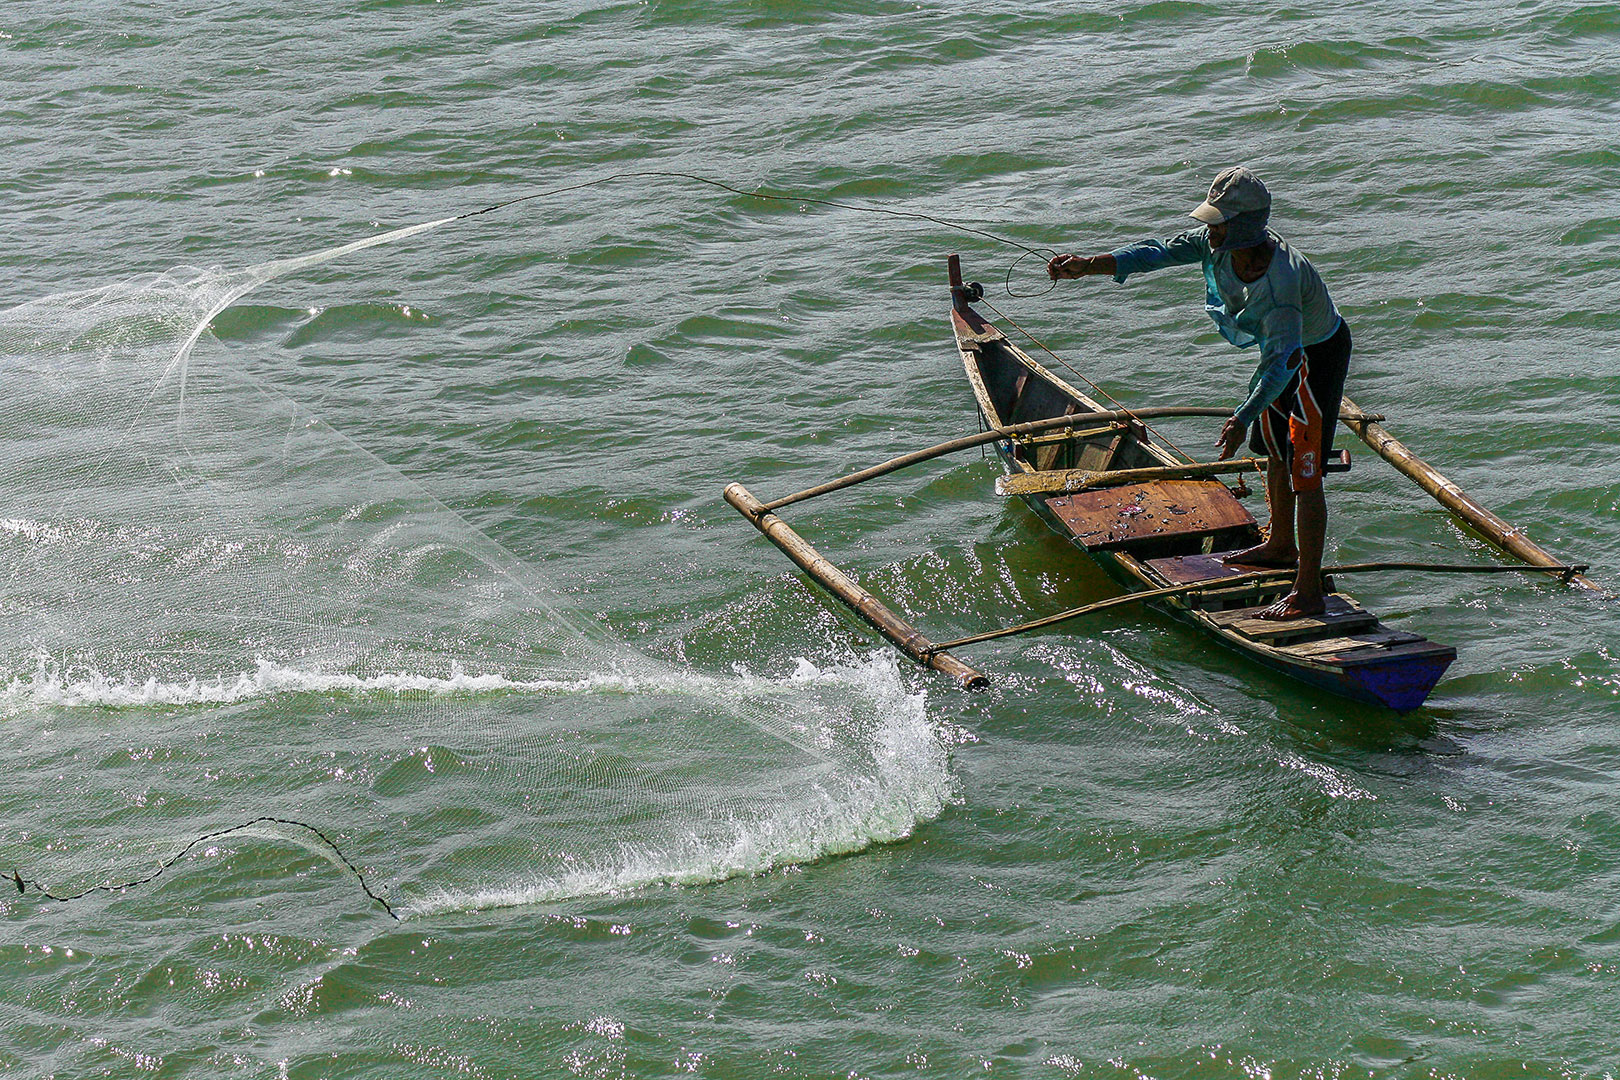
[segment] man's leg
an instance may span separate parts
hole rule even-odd
[[[1321,574],[1325,543],[1327,513],[1321,474],[1337,420],[1352,344],[1348,327],[1341,321],[1333,337],[1303,351],[1288,420],[1287,435],[1292,461],[1288,477],[1290,494],[1297,505],[1298,572],[1291,593],[1261,613],[1264,618],[1287,619],[1316,614],[1326,609]],[[1276,528],[1278,503],[1273,502],[1273,523]]]
[[[1325,597],[1322,587],[1321,569],[1324,552],[1327,516],[1324,491],[1319,487],[1293,496],[1298,508],[1298,572],[1291,592],[1261,613],[1262,618],[1285,619],[1320,613],[1325,610]]]
[[[1284,449],[1272,436],[1274,419],[1269,409],[1258,421],[1268,456],[1266,491],[1270,520],[1266,539],[1260,544],[1224,557],[1227,564],[1285,568],[1294,566],[1299,558],[1295,528],[1295,499],[1289,460]]]
[[[1297,506],[1298,569],[1293,589],[1283,598],[1259,613],[1261,618],[1283,620],[1321,613],[1326,608],[1321,578],[1326,529],[1326,506],[1321,473],[1321,454],[1324,426],[1313,397],[1307,389],[1300,397],[1303,415],[1291,418],[1290,427],[1293,465],[1286,479],[1290,489],[1290,502]]]

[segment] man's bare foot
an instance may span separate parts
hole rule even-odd
[[[1257,613],[1255,617],[1275,621],[1285,621],[1317,615],[1325,612],[1325,597],[1320,593],[1307,597],[1294,590],[1281,599]]]
[[[1237,564],[1267,568],[1294,568],[1298,562],[1298,551],[1292,548],[1274,547],[1267,542],[1247,549],[1224,556],[1221,561],[1227,565]]]

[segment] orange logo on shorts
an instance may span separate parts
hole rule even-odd
[[[1309,478],[1316,476],[1316,454],[1312,451],[1307,451],[1301,457],[1301,467],[1300,472],[1302,477]]]

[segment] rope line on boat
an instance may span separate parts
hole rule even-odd
[[[397,922],[402,920],[388,900],[373,890],[362,872],[330,837],[318,827],[301,821],[270,816],[261,816],[239,824],[197,836],[145,877],[119,883],[101,883],[70,894],[56,894],[35,880],[23,877],[18,869],[12,871],[11,880],[20,895],[30,889],[51,900],[64,903],[77,900],[97,891],[118,892],[153,881],[182,859],[200,844],[251,828],[256,825],[270,823],[295,827],[314,835],[358,881],[363,892]]]
[[[1010,317],[1001,312],[986,299],[980,299],[982,303],[991,310],[1001,319],[1016,329],[1059,364],[1118,409],[1128,414],[1145,429],[1182,457],[1185,463],[1193,463],[1196,459],[1178,446],[1162,433],[1135,416],[1131,409],[1121,403],[1059,355],[1033,334]]]
[[[1004,289],[1010,297],[1017,299],[1040,298],[1052,293],[1057,288],[1057,278],[1051,278],[1047,288],[1032,292],[1015,292],[1012,288],[1012,277],[1014,272],[1021,263],[1031,255],[1048,256],[1048,261],[1060,254],[1053,248],[1041,248],[1039,249],[1028,249],[1009,266],[1004,282]]]
[[[1123,594],[1023,623],[929,645],[919,650],[925,657],[963,646],[1016,635],[1115,607],[1152,600],[1189,596],[1239,585],[1255,585],[1273,581],[1284,588],[1290,576],[1297,574],[1297,568],[1274,568]],[[1518,564],[1443,564],[1402,561],[1385,561],[1325,566],[1320,571],[1323,576],[1352,573],[1402,571],[1493,574],[1508,573],[1555,573],[1566,585],[1573,576],[1586,573],[1586,564],[1545,566]]]
[[[590,180],[512,198],[452,217],[450,221],[458,221],[494,212],[521,203],[577,191],[623,179],[642,178],[684,179],[750,198],[783,202],[804,203],[936,224],[942,227],[985,238],[1020,250],[1023,254],[1009,267],[1004,285],[1009,295],[1015,298],[1029,298],[1043,296],[1055,289],[1057,283],[1054,279],[1046,290],[1025,293],[1015,292],[1011,286],[1012,272],[1029,256],[1056,256],[1055,249],[1035,248],[1013,239],[982,229],[961,224],[928,214],[855,204],[836,200],[801,195],[751,191],[709,178],[685,172],[664,170],[633,170],[613,173]]]

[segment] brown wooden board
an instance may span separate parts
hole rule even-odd
[[[1189,607],[1210,612],[1267,605],[1292,589],[1292,581],[1279,579],[1271,582],[1250,583],[1229,588],[1213,588],[1209,591],[1186,594],[1185,599]]]
[[[1371,665],[1381,665],[1404,660],[1443,659],[1448,663],[1456,659],[1457,651],[1454,647],[1443,645],[1425,638],[1408,644],[1399,644],[1381,648],[1366,648],[1336,655],[1331,662],[1345,669]]]
[[[1373,630],[1320,640],[1281,646],[1282,650],[1293,655],[1316,658],[1326,658],[1371,649],[1386,651],[1392,647],[1426,641],[1424,636],[1381,626]]]
[[[1448,662],[1456,658],[1456,649],[1423,638],[1414,641],[1383,646],[1370,645],[1355,649],[1350,649],[1328,655],[1310,655],[1306,659],[1344,669],[1375,665],[1385,665],[1409,660],[1444,659]],[[1289,647],[1278,651],[1295,654],[1295,647]]]
[[[1077,541],[1088,550],[1105,550],[1127,546],[1135,541],[1174,536],[1199,536],[1255,523],[1252,516],[1221,482],[1210,480],[1165,480],[1046,498],[1045,503],[1065,525]]]
[[[1043,495],[1066,494],[1088,489],[1167,480],[1200,478],[1252,470],[1258,465],[1263,471],[1265,459],[1245,458],[1224,461],[1173,465],[1157,465],[1127,469],[1109,468],[1118,439],[1106,447],[1091,443],[1073,468],[1060,468],[1053,464],[1039,466],[1042,471],[1009,475],[998,479],[996,486],[997,495]]]
[[[1144,564],[1170,584],[1185,584],[1203,581],[1213,581],[1222,578],[1235,576],[1245,571],[1221,563],[1221,553],[1170,557],[1149,560]]]
[[[1326,609],[1322,614],[1287,620],[1270,620],[1257,617],[1263,606],[1228,610],[1211,614],[1212,621],[1253,640],[1277,643],[1287,640],[1343,634],[1377,625],[1378,619],[1345,596],[1335,594],[1325,597]]]
[[[1240,563],[1226,564],[1222,559],[1236,552],[1232,551],[1159,558],[1145,561],[1145,565],[1170,584],[1183,584],[1202,581],[1214,582],[1223,578],[1275,568],[1256,564]]]

